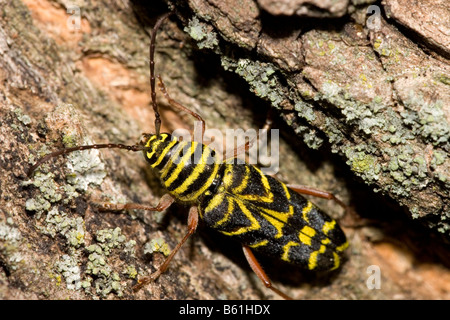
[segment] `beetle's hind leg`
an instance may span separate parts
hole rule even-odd
[[[369,222],[367,219],[362,220],[356,213],[353,207],[345,203],[333,194],[333,193],[307,186],[301,185],[287,184],[287,187],[300,194],[309,195],[334,201],[340,206],[344,209],[344,216],[338,220],[342,226],[357,228],[365,225]]]
[[[244,245],[243,246],[243,251],[246,258],[251,268],[266,287],[270,289],[274,292],[279,295],[283,298],[287,300],[292,300],[292,298],[280,290],[273,286],[269,278],[261,266],[251,250],[248,246]]]
[[[326,191],[303,185],[287,184],[287,188],[288,187],[293,190],[300,194],[310,195],[334,201],[347,211],[348,207],[343,201],[336,197],[333,193]]]

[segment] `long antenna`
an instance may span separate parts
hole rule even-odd
[[[159,136],[161,123],[161,118],[159,112],[158,106],[156,100],[155,81],[154,64],[155,66],[154,57],[156,37],[157,31],[161,25],[164,21],[166,19],[173,13],[171,12],[164,14],[161,18],[159,18],[154,27],[151,34],[151,38],[149,50],[150,66],[150,77],[151,97],[152,105],[155,115],[155,134]]]
[[[27,173],[28,177],[30,177],[36,168],[37,168],[43,163],[54,157],[55,157],[76,151],[86,150],[91,149],[114,148],[124,149],[135,152],[140,151],[147,148],[143,145],[131,145],[131,146],[120,144],[96,144],[90,145],[79,146],[61,149],[46,155],[39,159],[34,165],[30,167]]]
[[[27,175],[30,177],[35,170],[37,168],[42,164],[52,158],[70,153],[75,151],[79,151],[91,149],[116,148],[135,152],[144,150],[148,148],[141,144],[135,145],[112,144],[108,143],[109,144],[99,144],[78,146],[74,147],[61,149],[46,155],[41,158],[32,166],[28,169]],[[150,75],[151,97],[152,105],[155,115],[155,132],[158,136],[160,132],[161,120],[158,110],[158,106],[156,102],[155,80],[154,69],[154,61],[155,43],[157,31],[167,17],[173,13],[169,12],[158,19],[152,31],[149,51],[150,61]]]

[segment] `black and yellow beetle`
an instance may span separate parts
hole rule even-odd
[[[29,169],[29,175],[44,162],[51,158],[79,150],[107,148],[118,148],[133,151],[142,151],[150,166],[159,173],[160,180],[168,193],[163,196],[157,206],[153,207],[137,204],[105,204],[107,208],[115,210],[130,209],[141,209],[153,211],[161,211],[167,208],[175,201],[191,204],[188,219],[188,231],[155,273],[140,279],[134,289],[138,289],[159,277],[167,268],[173,257],[185,242],[195,231],[200,218],[209,227],[237,240],[242,244],[244,253],[252,269],[266,286],[284,298],[291,299],[288,295],[274,287],[253,254],[254,251],[275,259],[280,259],[309,270],[334,270],[340,266],[343,253],[348,246],[345,234],[335,221],[299,193],[308,194],[335,200],[342,204],[333,194],[302,186],[287,185],[272,177],[264,174],[256,167],[248,163],[233,161],[238,150],[234,150],[232,156],[222,160],[213,149],[206,145],[195,141],[180,141],[170,134],[160,132],[161,122],[156,101],[154,66],[154,54],[156,33],[159,27],[169,14],[159,19],[152,31],[150,47],[150,79],[153,109],[156,117],[154,134],[144,134],[140,143],[130,146],[119,144],[96,144],[62,149],[47,155],[40,159]],[[205,123],[201,117],[170,98],[160,77],[158,77],[160,89],[173,107],[188,112],[202,122],[202,134],[205,129]]]

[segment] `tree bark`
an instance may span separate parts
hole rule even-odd
[[[172,9],[174,13],[157,34],[156,66],[172,98],[203,116],[209,129],[262,128],[269,109],[273,109],[274,127],[280,128],[280,169],[276,177],[288,183],[309,185],[335,193],[364,219],[362,228],[345,227],[351,245],[343,268],[331,275],[309,274],[264,258],[262,262],[277,287],[300,299],[382,299],[450,298],[448,248],[449,232],[450,134],[450,48],[447,22],[450,9],[445,0],[430,8],[425,2],[386,1],[368,9],[370,1],[311,1],[229,0],[151,1],[101,1],[77,6],[65,1],[1,1],[0,36],[1,119],[0,196],[0,298],[53,299],[242,299],[279,298],[261,284],[246,264],[240,245],[203,228],[177,255],[166,273],[137,293],[131,290],[137,279],[155,270],[186,232],[187,207],[175,205],[164,214],[133,211],[122,213],[100,212],[98,202],[156,204],[165,192],[139,155],[118,150],[84,151],[49,160],[27,178],[27,169],[41,156],[64,147],[96,143],[137,143],[141,133],[153,131],[154,116],[150,104],[148,51],[149,33],[158,17]],[[193,118],[170,109],[158,92],[164,131],[193,128]],[[343,216],[341,208],[331,201],[313,200],[334,218]],[[372,265],[381,271],[381,290],[370,290],[369,278]],[[350,216],[350,225],[360,224],[359,218]]]

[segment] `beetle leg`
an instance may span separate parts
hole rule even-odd
[[[112,203],[98,203],[99,210],[104,211],[118,211],[125,210],[138,209],[150,211],[156,211],[160,212],[168,208],[176,199],[169,194],[164,194],[161,198],[157,206],[153,207],[152,206],[144,205],[136,203],[116,204]]]
[[[231,159],[235,158],[239,155],[243,153],[248,152],[253,146],[256,143],[260,144],[260,131],[258,131],[256,137],[254,138],[249,139],[246,143],[235,147],[232,151],[227,151],[226,149],[223,153],[223,156],[224,162]],[[267,131],[271,128],[273,120],[272,119],[272,109],[270,108],[267,114],[264,126],[263,125],[262,131]]]
[[[347,211],[348,210],[348,206],[331,192],[321,190],[314,188],[308,186],[291,184],[286,184],[288,185],[286,186],[300,194],[310,195],[330,200],[334,200],[337,203]]]
[[[137,291],[145,285],[157,279],[161,274],[165,272],[174,256],[191,235],[194,233],[197,227],[199,219],[198,212],[198,208],[194,206],[189,209],[188,224],[188,231],[180,242],[176,246],[173,250],[156,272],[152,273],[150,276],[139,279],[138,284],[133,287],[133,291]]]
[[[339,223],[343,226],[352,227],[354,228],[363,226],[368,224],[368,219],[361,219],[356,213],[352,207],[347,205],[333,194],[333,193],[302,185],[298,185],[288,184],[287,186],[294,191],[299,192],[297,193],[303,194],[310,195],[334,201],[344,209],[345,214],[342,220],[341,218]],[[356,223],[355,221],[360,221]]]
[[[292,298],[275,287],[272,284],[269,278],[262,268],[251,250],[248,246],[244,245],[243,246],[243,251],[246,258],[251,268],[266,287],[270,289],[274,292],[279,295],[283,298],[287,300],[292,300]]]
[[[201,122],[201,129],[202,129],[201,133],[202,133],[201,137],[203,138],[205,130],[205,122],[203,118],[198,114],[192,111],[179,103],[170,97],[168,92],[160,75],[155,76],[157,77],[159,81],[158,86],[170,105],[174,108],[180,110],[189,114],[196,118],[197,120]]]

